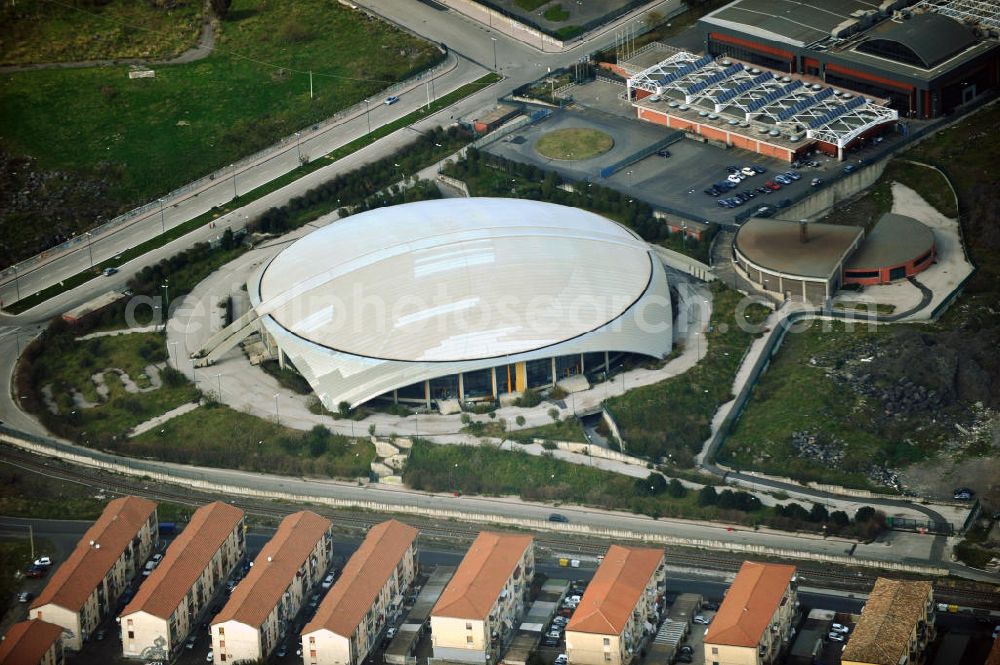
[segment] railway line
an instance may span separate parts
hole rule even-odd
[[[142,479],[134,479],[98,470],[68,464],[55,458],[38,456],[9,446],[3,446],[2,462],[24,471],[117,494],[129,494],[192,508],[217,500],[223,500],[244,510],[250,518],[264,526],[274,525],[288,514],[307,508],[332,519],[337,529],[345,533],[361,533],[390,515],[368,512],[213,494]],[[794,559],[801,581],[805,585],[861,594],[871,589],[877,575],[869,568],[831,570],[825,563]],[[1000,586],[947,578],[934,580],[936,601],[968,607],[1000,610]],[[668,561],[672,568],[693,569],[721,574],[734,574],[746,557],[742,555],[672,546],[666,546]],[[406,522],[420,529],[420,540],[426,544],[446,544],[459,550],[470,543],[482,527],[474,522],[450,522],[442,525],[438,520],[407,515]],[[612,542],[592,536],[578,538],[535,532],[538,548],[554,557],[566,556],[594,561]]]

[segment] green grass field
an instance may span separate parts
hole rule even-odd
[[[737,327],[737,307],[742,299],[741,294],[726,288],[718,281],[713,286],[714,297],[709,331],[705,335],[708,345],[706,355],[696,366],[682,374],[651,385],[629,390],[626,394],[608,399],[606,404],[622,432],[628,453],[655,459],[663,457],[670,463],[685,468],[691,466],[693,457],[710,434],[711,420],[719,406],[730,399],[732,383],[742,358],[755,336]],[[757,324],[765,319],[769,311],[761,305],[750,305],[743,313],[747,321]]]
[[[535,144],[535,150],[542,155],[553,159],[566,160],[579,160],[588,159],[604,153],[611,149],[614,144],[612,137],[604,132],[587,128],[565,128],[549,132],[542,136]]]
[[[108,184],[106,197],[124,211],[273,143],[275,139],[322,120],[443,58],[437,47],[343,6],[323,0],[300,0],[292,8],[259,0],[235,0],[229,18],[222,22],[215,52],[206,59],[191,64],[157,67],[156,78],[129,80],[124,67],[29,71],[0,76],[0,123],[6,128],[1,144],[6,152],[36,156],[40,168],[87,174],[101,170]],[[314,99],[310,99],[309,71],[313,72]],[[2,228],[4,235],[17,230]]]
[[[12,64],[62,62],[125,58],[171,58],[195,45],[200,31],[204,5],[200,0],[183,0],[169,3],[111,0],[104,2],[86,2],[79,0],[58,3],[41,0],[19,0],[15,2],[5,2],[0,10],[0,63]]]

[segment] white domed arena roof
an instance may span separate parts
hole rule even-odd
[[[434,376],[512,361],[567,353],[567,345],[588,347],[569,351],[617,350],[662,355],[670,350],[669,330],[665,350],[661,339],[646,351],[637,350],[635,338],[617,345],[611,338],[597,344],[590,338],[597,330],[614,336],[613,325],[653,291],[663,297],[667,292],[665,275],[646,243],[623,227],[595,214],[564,206],[519,199],[467,198],[428,201],[372,210],[337,221],[294,242],[262,267],[247,286],[253,303],[264,324],[325,401],[317,382],[331,371],[341,376],[355,373],[344,364],[369,367],[385,363],[409,364],[400,387],[424,375],[412,365],[437,365]],[[669,297],[665,312],[645,317],[670,322]],[[366,400],[386,390],[372,386],[364,389]],[[333,395],[334,406],[345,396]]]

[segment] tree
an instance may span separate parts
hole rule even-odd
[[[350,403],[346,401],[341,401],[338,405],[338,411],[339,415],[343,418],[349,418],[351,411]]]
[[[714,487],[708,484],[699,491],[698,500],[698,506],[715,506],[718,500],[718,495]]]
[[[832,523],[838,527],[843,527],[848,525],[850,521],[849,517],[846,512],[838,510],[830,514],[829,518],[831,523]]]
[[[522,415],[518,415],[515,420],[516,424],[520,427],[522,427],[525,425],[526,421],[525,417]]]
[[[665,478],[660,474],[656,473],[652,473],[645,479],[637,479],[635,483],[637,494],[649,496],[656,496],[663,493],[667,490],[667,483]]]
[[[559,422],[560,417],[559,410],[555,408],[550,408],[547,413],[554,422]]]
[[[216,16],[220,19],[225,19],[231,6],[231,0],[210,0],[211,7]]]
[[[231,250],[236,246],[235,239],[234,235],[231,228],[227,228],[223,233],[220,240],[220,244],[223,250]]]
[[[829,517],[828,511],[824,505],[818,503],[814,503],[810,511],[809,516],[809,521],[819,523],[828,521]]]
[[[681,482],[677,478],[672,478],[667,485],[667,492],[670,497],[675,498],[682,498],[687,495],[687,490]]]
[[[862,523],[871,521],[876,512],[875,508],[869,506],[865,506],[858,509],[855,514],[854,519],[855,523]]]

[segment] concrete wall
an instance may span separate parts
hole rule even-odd
[[[702,281],[708,282],[715,281],[716,277],[709,266],[688,256],[667,248],[658,246],[654,246],[653,248],[658,257],[668,266],[691,275]]]
[[[446,6],[495,30],[545,52],[561,52],[564,48],[564,42],[554,38],[485,6],[473,0],[436,0],[441,4]]]
[[[75,446],[42,443],[4,431],[0,435],[0,441],[36,453],[49,456],[56,455],[67,462],[136,477],[148,477],[151,481],[169,483],[216,493],[366,510],[376,512],[417,515],[482,524],[522,527],[533,530],[591,535],[609,539],[691,547],[758,555],[807,559],[843,565],[872,567],[878,569],[910,572],[933,576],[948,576],[947,568],[881,560],[867,560],[856,556],[832,555],[736,542],[679,537],[620,528],[613,529],[573,523],[556,523],[545,520],[518,518],[505,514],[475,513],[459,510],[432,509],[418,506],[357,499],[339,499],[327,496],[308,495],[212,482],[188,476],[186,470],[193,475],[200,472],[160,463],[133,460],[126,464],[124,458],[94,453],[99,457],[74,452]]]
[[[346,637],[327,630],[317,630],[301,636],[303,656],[303,663],[307,665],[347,665],[352,662],[350,640]]]
[[[172,643],[167,620],[144,612],[136,612],[126,616],[122,616],[120,622],[122,634],[123,656],[128,657],[151,659],[166,659],[171,650]]]
[[[621,635],[605,635],[572,631],[566,631],[566,652],[570,665],[623,665],[626,661],[626,656],[623,652]]]
[[[835,204],[855,196],[875,183],[882,174],[889,160],[881,160],[875,163],[865,166],[833,183],[825,183],[821,186],[811,195],[786,209],[782,213],[782,217],[786,219],[807,219],[813,221],[825,215]]]
[[[725,645],[711,645],[706,643],[704,646],[704,657],[706,665],[759,665],[760,661],[756,647],[740,647]]]
[[[486,661],[486,652],[489,642],[485,622],[481,619],[432,616],[430,623],[434,658],[438,659],[459,660],[465,662],[481,663]]]
[[[219,624],[212,624],[211,629],[211,639],[215,664],[223,662],[230,663],[245,660],[249,661],[262,659],[260,633],[257,628],[235,621],[229,621]],[[220,660],[225,656],[225,661]]]
[[[83,644],[79,613],[51,604],[47,604],[34,609],[29,612],[29,619],[38,619],[60,626],[64,629],[63,634],[63,644],[67,649],[80,650]]]

